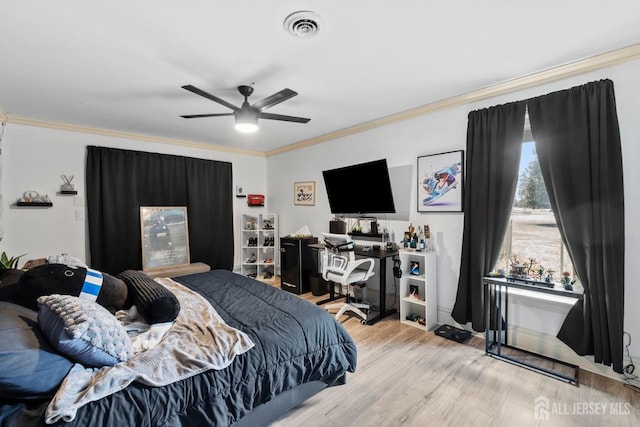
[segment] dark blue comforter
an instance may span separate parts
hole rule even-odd
[[[313,381],[321,381],[329,385],[343,384],[346,373],[356,369],[356,346],[344,328],[324,310],[295,296],[252,279],[223,270],[214,271],[173,279],[205,296],[227,324],[248,333],[256,346],[238,357],[228,368],[218,371],[209,371],[164,387],[150,387],[135,383],[119,392],[79,409],[75,421],[65,425],[82,426],[170,426],[187,425],[200,426],[229,425],[246,415],[255,407],[271,399],[278,394],[301,384]]]

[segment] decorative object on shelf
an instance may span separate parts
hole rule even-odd
[[[66,176],[68,175],[61,175],[61,177],[64,182],[60,187],[60,189],[61,193],[65,194],[66,193],[78,193],[76,192],[75,192],[74,185],[71,183],[74,177],[74,175]]]
[[[251,217],[246,221],[245,228],[247,230],[256,230],[257,228],[256,218],[252,217]]]
[[[187,207],[140,207],[140,215],[142,254],[143,270],[150,270],[170,266],[190,265],[190,256],[188,236]]]
[[[430,239],[430,228],[428,224],[424,224],[424,232],[425,246],[424,250],[428,252],[432,251],[434,250]]]
[[[273,230],[274,228],[274,219],[272,218],[263,218],[263,229],[266,230]]]
[[[410,241],[410,248],[413,249],[417,249],[418,247],[418,238],[417,233],[414,233]]]
[[[411,261],[410,265],[410,269],[409,273],[412,275],[420,275],[420,263],[417,261]]]
[[[405,317],[407,321],[418,322],[420,318],[418,315],[414,314],[410,314]]]
[[[359,217],[351,228],[351,235],[366,235],[370,236],[383,237],[379,233],[377,219],[374,217]]]
[[[315,206],[315,181],[309,181],[307,182],[294,182],[294,205]]]
[[[414,227],[411,222],[408,228],[408,229],[409,230],[404,232],[404,237],[403,241],[404,243],[404,247],[408,247],[413,238],[415,230],[415,227]]]
[[[17,206],[52,206],[51,200],[47,194],[43,196],[38,193],[38,192],[33,190],[29,190],[24,192],[22,197],[17,200]]]
[[[526,276],[525,267],[527,267],[523,264],[517,263],[512,263],[511,266],[510,276],[512,277],[524,279],[527,275]]]
[[[547,269],[546,274],[544,281],[548,283],[553,283],[554,279],[553,277],[554,271],[552,270],[548,270]]]
[[[571,281],[571,274],[567,271],[566,271],[562,273],[563,278],[562,276],[561,282],[563,286],[566,290],[573,290],[573,287]]]
[[[419,287],[416,285],[409,285],[409,296],[419,300],[420,299],[419,292]]]
[[[455,151],[418,157],[417,165],[418,177],[418,212],[463,212],[463,171],[464,167],[463,150]]]

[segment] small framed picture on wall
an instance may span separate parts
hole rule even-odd
[[[418,212],[463,212],[463,193],[464,179],[463,175],[464,165],[463,150],[455,151],[418,157],[417,166],[418,179],[417,192],[417,199]]]
[[[294,182],[294,205],[298,205],[315,206],[315,181],[309,181],[305,182]]]

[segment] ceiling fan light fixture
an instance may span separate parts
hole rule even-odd
[[[309,11],[298,11],[291,14],[285,19],[284,24],[286,31],[295,37],[300,38],[306,38],[306,39],[314,37],[319,33],[321,26],[320,17],[315,12]]]
[[[247,109],[245,110],[238,110],[234,113],[235,119],[235,129],[240,132],[247,133],[252,133],[258,130],[258,113],[252,110]]]

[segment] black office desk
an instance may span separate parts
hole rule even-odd
[[[397,312],[396,308],[387,309],[386,304],[386,270],[387,259],[399,255],[399,250],[383,250],[370,248],[372,249],[365,251],[363,246],[355,246],[355,255],[365,258],[374,258],[379,260],[380,287],[379,292],[378,316],[367,320],[367,324],[371,325],[384,318]]]
[[[380,289],[379,290],[379,301],[377,315],[367,319],[366,324],[372,325],[381,319],[397,312],[396,308],[387,309],[386,304],[386,291],[387,259],[399,255],[399,250],[374,250],[373,248],[365,251],[364,246],[357,245],[354,251],[355,257],[374,258],[379,260]],[[316,303],[318,305],[323,305],[327,303],[344,297],[344,295],[335,295],[334,286],[329,287],[330,297]],[[324,244],[312,244],[308,246],[319,251],[324,250]]]
[[[582,294],[574,291],[565,290],[558,286],[551,288],[529,284],[524,280],[511,281],[504,278],[484,277],[483,282],[486,292],[485,306],[486,314],[485,351],[489,356],[509,362],[578,386],[579,367],[575,365],[513,346],[509,345],[508,334],[508,303],[509,289],[512,288],[575,298],[582,298]],[[572,375],[566,374],[543,366],[532,361],[535,358],[548,361],[567,368],[574,371]],[[518,357],[514,355],[505,354],[502,348],[514,350],[515,354],[519,353],[526,357]],[[530,360],[527,355],[536,356]]]

